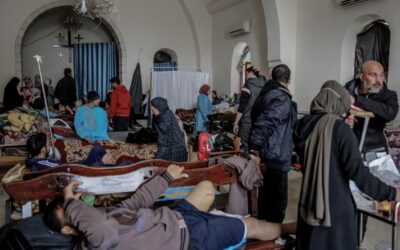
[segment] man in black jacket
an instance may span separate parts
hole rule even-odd
[[[63,106],[70,106],[68,107],[73,108],[75,107],[75,103],[77,99],[76,94],[76,90],[75,79],[71,76],[72,72],[70,68],[65,68],[64,71],[64,77],[58,82],[54,92],[55,96]]]
[[[351,81],[346,84],[346,88],[354,98],[354,106],[358,107],[366,111],[374,113],[375,117],[370,119],[363,147],[363,154],[371,151],[388,153],[388,148],[384,134],[384,129],[387,123],[393,120],[396,116],[399,109],[397,96],[396,92],[388,89],[385,80],[385,73],[382,65],[376,61],[368,61],[363,64],[362,71],[360,78]],[[360,140],[364,123],[363,119],[359,119],[354,125],[354,131],[358,139]]]
[[[285,216],[285,211],[287,206],[288,186],[288,176],[287,174],[290,169],[290,165],[293,147],[292,134],[295,123],[297,119],[297,109],[296,105],[292,100],[292,96],[288,88],[290,81],[290,70],[287,66],[282,64],[273,68],[272,73],[272,79],[265,84],[254,104],[251,113],[252,127],[249,140],[249,153],[255,155],[259,155],[264,163],[269,167],[264,176],[264,185],[260,189],[258,205],[259,218],[272,222],[281,223]]]
[[[248,156],[248,144],[249,136],[251,128],[251,111],[254,103],[265,83],[267,79],[262,75],[260,75],[259,69],[251,65],[246,71],[248,72],[248,78],[245,83],[241,91],[240,101],[234,124],[233,132],[240,137],[243,150],[244,156]]]

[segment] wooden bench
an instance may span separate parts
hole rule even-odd
[[[17,164],[24,164],[27,158],[26,156],[0,156],[0,169],[9,169],[13,167]]]
[[[83,176],[109,176],[125,174],[147,167],[152,167],[155,169],[154,174],[158,174],[164,171],[170,162],[159,160],[150,160],[123,167],[88,167],[81,165],[64,165],[56,168],[25,175],[24,180],[11,182],[3,185],[6,191],[14,201],[25,202],[39,199],[42,200],[41,205],[42,210],[45,204],[45,199],[51,199],[62,194],[63,188],[67,185],[69,178],[75,174]],[[179,163],[177,164],[185,166],[185,171],[189,176],[189,178],[177,180],[172,183],[171,187],[192,186],[197,184],[204,180],[208,180],[219,186],[234,183],[238,181],[238,176],[235,170],[224,163],[215,164],[215,159],[211,159],[206,161],[187,163]],[[259,241],[250,242],[246,245],[246,249],[292,249],[294,245],[294,239],[289,236],[285,238],[288,243],[284,246],[279,245],[272,241],[263,242]],[[249,210],[253,216],[256,215],[257,196],[256,189],[249,194]]]

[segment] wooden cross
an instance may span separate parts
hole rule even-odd
[[[80,40],[81,40],[84,38],[79,35],[81,34],[79,34],[75,37],[76,41],[77,39],[79,44]]]
[[[68,29],[68,33],[66,34],[68,34],[67,38],[68,43],[67,45],[57,44],[53,44],[53,48],[68,48],[69,50],[69,62],[72,63],[72,51],[73,45],[71,41],[71,29]],[[59,36],[59,38],[61,34],[60,32]]]
[[[57,38],[59,42],[61,42],[65,41],[65,36],[63,36],[61,32],[57,34],[59,35],[54,38]]]

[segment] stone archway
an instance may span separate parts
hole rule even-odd
[[[231,75],[230,79],[231,79],[230,85],[231,93],[229,94],[233,95],[235,93],[240,93],[241,89],[240,83],[241,81],[240,77],[240,73],[238,72],[237,67],[241,57],[243,55],[244,49],[249,45],[245,42],[240,42],[238,43],[237,43],[232,53],[231,66]]]
[[[42,6],[30,14],[25,20],[21,26],[18,33],[15,43],[15,55],[16,71],[16,75],[22,79],[22,44],[23,38],[30,25],[38,16],[47,11],[54,8],[65,6],[72,6],[75,2],[72,0],[61,0],[49,3]],[[123,83],[127,83],[127,55],[126,46],[122,34],[114,22],[111,18],[107,16],[101,20],[102,22],[109,31],[116,43],[118,49],[119,63],[119,76]]]
[[[281,63],[281,49],[280,32],[280,28],[278,12],[276,1],[278,0],[262,0],[262,6],[263,4],[266,25],[267,39],[267,45],[268,47],[267,52],[267,56],[269,71],[271,71],[273,67]]]

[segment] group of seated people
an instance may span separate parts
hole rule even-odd
[[[154,114],[153,123],[153,127],[156,131],[158,136],[157,150],[155,158],[176,162],[186,162],[188,158],[188,152],[183,129],[179,125],[177,120],[168,106],[167,100],[158,96],[151,101],[151,108]],[[108,126],[107,114],[104,110],[98,106],[100,102],[100,96],[94,91],[90,91],[87,96],[87,103],[79,107],[76,111],[74,119],[74,126],[79,138],[89,143],[100,142],[110,140],[107,132]],[[62,164],[49,156],[50,146],[50,141],[45,133],[39,133],[31,136],[27,141],[27,147],[29,155],[27,162],[27,166],[33,171],[37,171],[58,166]],[[96,144],[90,152],[88,158],[84,161],[79,163],[91,166],[111,166],[116,160],[111,158],[111,154]]]

